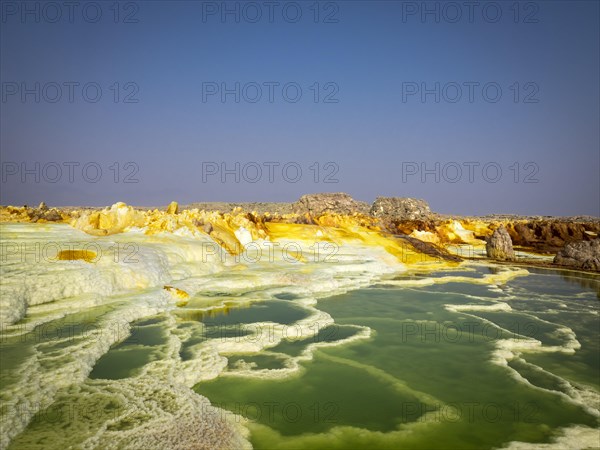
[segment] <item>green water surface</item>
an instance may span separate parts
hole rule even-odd
[[[416,289],[389,287],[369,288],[318,301],[318,308],[329,313],[334,319],[341,339],[347,336],[351,325],[367,326],[372,330],[371,337],[332,347],[321,348],[314,353],[314,359],[301,363],[302,371],[284,379],[226,376],[198,384],[195,389],[218,406],[248,418],[252,444],[257,448],[342,448],[477,449],[501,447],[512,441],[536,443],[551,442],[561,428],[576,425],[597,428],[598,418],[564,393],[568,387],[599,392],[597,279],[586,278],[579,284],[551,272],[541,271],[491,290],[485,285],[455,283]],[[574,331],[582,347],[572,354],[562,352],[524,353],[504,366],[492,361],[499,339],[537,339],[544,345],[560,348],[568,342],[559,330],[567,327]],[[451,312],[444,305],[492,305],[498,302],[508,302],[512,311],[475,311]],[[285,341],[268,351],[295,356],[313,339]]]

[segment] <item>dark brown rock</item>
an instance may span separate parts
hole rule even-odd
[[[418,239],[408,236],[400,236],[399,239],[407,242],[415,249],[420,252],[441,260],[449,261],[458,262],[462,261],[462,258],[456,255],[451,254],[446,250],[428,242],[424,242]]]
[[[527,222],[518,222],[507,225],[510,234],[514,244],[519,246],[530,247],[538,251],[554,253],[563,248],[567,243],[582,240],[589,240],[593,238],[585,231],[590,231],[593,233],[598,233],[598,226],[593,222],[585,223],[556,219],[550,220],[534,220]]]
[[[526,246],[530,245],[537,240],[535,235],[532,229],[531,224],[516,223],[512,228],[509,233],[511,236],[511,238],[515,244]]]
[[[391,232],[395,234],[401,234],[408,235],[415,231],[419,231],[436,232],[436,223],[433,221],[416,220],[412,220],[390,219],[389,222],[384,220],[385,228]]]

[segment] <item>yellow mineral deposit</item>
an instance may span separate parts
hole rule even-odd
[[[434,263],[438,269],[441,263],[439,258],[427,255],[419,251],[410,243],[378,230],[376,226],[368,227],[360,225],[364,218],[351,216],[323,216],[316,220],[320,223],[336,223],[336,227],[313,225],[281,223],[266,223],[271,240],[276,241],[281,239],[303,241],[310,245],[318,241],[330,242],[340,245],[347,243],[357,243],[374,247],[380,247],[396,257],[403,264],[423,264]],[[447,265],[456,266],[454,262],[443,262]]]
[[[144,226],[144,214],[138,211],[122,202],[119,202],[99,212],[95,211],[89,212],[85,211],[77,218],[72,221],[72,226],[92,235],[102,236],[120,233],[132,227],[140,227]]]
[[[460,221],[454,220],[445,222],[439,226],[438,226],[436,230],[442,241],[446,243],[461,244],[468,244],[479,245],[484,244],[484,242],[475,238],[475,235],[473,231],[464,228]]]
[[[441,242],[440,236],[437,234],[429,231],[425,231],[415,230],[408,235],[411,237],[413,237],[420,240],[424,242],[428,242],[434,244],[440,244]]]
[[[190,297],[188,293],[178,288],[169,285],[165,285],[164,288],[167,291],[176,299],[176,306],[181,307],[186,306],[189,301],[189,297]]]
[[[96,261],[97,255],[95,252],[87,250],[79,250],[72,249],[68,250],[63,250],[58,252],[57,257],[58,260],[72,261],[77,260],[82,260],[90,263]]]
[[[174,201],[170,203],[167,209],[167,214],[178,214],[178,211],[179,207],[177,202],[175,201]]]
[[[429,256],[415,248],[409,241],[400,239],[392,234],[382,231],[379,219],[359,213],[349,215],[325,214],[319,217],[311,217],[294,214],[277,215],[252,213],[236,208],[227,213],[194,209],[180,210],[178,203],[173,200],[165,210],[138,210],[120,201],[100,211],[81,209],[62,213],[62,217],[74,227],[94,236],[104,236],[125,232],[136,227],[147,234],[182,232],[191,236],[202,234],[207,235],[231,255],[240,255],[249,242],[260,240],[273,241],[302,241],[309,245],[319,242],[329,242],[339,245],[346,243],[358,243],[369,246],[379,246],[405,264],[425,264],[433,262],[440,264],[439,258]],[[488,221],[466,220],[444,220],[422,224],[404,223],[398,231],[421,241],[441,246],[452,244],[466,244],[482,246],[486,243],[481,237],[490,236],[496,227]],[[30,221],[31,208],[9,206],[0,208],[0,221]],[[80,259],[90,262],[94,257],[81,253],[63,254],[64,259]],[[303,262],[303,255],[290,248],[288,254]]]
[[[471,231],[478,236],[491,236],[493,232],[501,223],[496,221],[489,222],[484,222],[480,220],[471,220],[468,219],[460,221],[464,229]]]

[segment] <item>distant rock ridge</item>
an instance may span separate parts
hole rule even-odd
[[[423,200],[403,197],[377,197],[375,201],[372,205],[369,212],[374,217],[378,217],[391,218],[403,220],[422,220],[431,217],[431,211],[427,202]]]
[[[368,214],[369,206],[366,202],[356,201],[349,194],[343,193],[318,193],[304,195],[296,202],[292,204],[292,209],[293,213],[301,215],[306,214],[317,217],[326,214],[334,214],[351,215],[357,213],[364,214]]]

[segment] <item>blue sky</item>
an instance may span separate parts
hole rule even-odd
[[[373,201],[377,195],[426,198],[434,211],[462,214],[512,213],[550,215],[600,215],[600,183],[599,2],[587,1],[514,2],[481,2],[470,12],[463,2],[403,2],[399,1],[277,2],[271,19],[266,2],[120,2],[117,12],[112,1],[79,2],[73,11],[42,2],[3,2],[0,37],[2,87],[0,137],[2,167],[1,204],[104,205],[122,201],[138,205],[163,205],[171,201],[293,201],[305,193],[346,191],[358,200]],[[423,7],[440,13],[422,15]],[[240,11],[222,16],[223,10]]]

